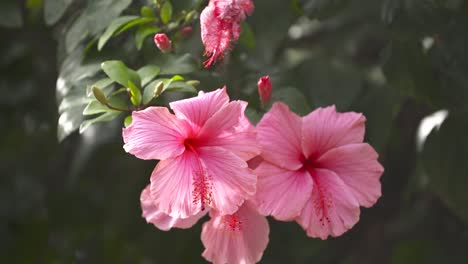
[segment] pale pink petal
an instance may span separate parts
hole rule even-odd
[[[244,110],[247,103],[242,101],[232,101],[219,110],[213,115],[209,118],[201,128],[196,139],[208,141],[215,137],[224,132],[232,133],[233,128],[239,124]]]
[[[203,126],[207,120],[226,105],[227,105],[229,101],[229,97],[227,93],[225,88],[221,88],[223,89],[218,89],[212,92],[204,93],[200,92],[198,96],[192,98],[171,102],[170,106],[173,110],[176,116],[181,119],[184,119],[190,122],[194,127],[199,128]]]
[[[251,15],[252,14],[254,10],[254,6],[253,1],[249,0],[242,0],[240,1],[239,1],[241,6],[245,12],[249,15]]]
[[[247,166],[246,162],[232,153],[222,148],[216,147],[205,147],[197,149],[197,150],[206,168],[212,190],[212,196],[211,207],[216,210],[221,214],[231,214],[238,210],[239,206],[247,199],[254,195],[256,189],[257,177]]]
[[[194,154],[188,151],[183,154],[173,159],[164,160],[160,161],[151,175],[151,196],[154,201],[154,205],[158,207],[164,213],[176,218],[187,218],[195,215],[202,209],[199,205],[193,203],[193,196],[194,186],[193,179],[196,178],[199,167],[197,160]]]
[[[123,130],[124,150],[141,159],[166,159],[180,155],[185,149],[183,142],[187,136],[191,133],[191,128],[185,121],[179,120],[164,107],[150,107],[144,110],[132,113],[133,120],[132,124]]]
[[[380,178],[384,170],[377,159],[378,155],[370,145],[363,143],[359,144],[351,144],[332,149],[325,153],[316,161],[317,166],[325,168],[335,172],[345,184],[354,196],[358,200],[360,205],[365,207],[369,207],[375,204],[378,199],[381,195],[381,189]]]
[[[204,224],[202,230],[201,239],[205,249],[202,256],[209,261],[215,264],[251,264],[259,262],[268,243],[269,239],[269,226],[265,217],[256,212],[253,206],[246,202],[234,215],[220,215],[212,214],[213,218]]]
[[[200,132],[200,137],[207,139],[199,144],[205,146],[215,146],[222,147],[230,151],[240,157],[244,160],[248,160],[256,156],[261,152],[256,141],[256,130],[244,114],[247,103],[242,101],[234,101],[215,114],[213,117],[208,120]]]
[[[332,148],[347,144],[358,143],[362,143],[364,138],[365,128],[364,124],[366,120],[362,114],[352,112],[340,113],[336,112],[335,106],[330,106],[332,107],[319,108],[314,111],[303,118],[303,126],[302,130],[303,140],[303,145],[304,153],[307,158],[317,158],[322,154]]]
[[[336,237],[341,235],[352,227],[358,222],[360,211],[358,202],[339,177],[334,172],[324,169],[315,169],[314,185],[311,197],[305,206],[301,214],[296,220],[306,231],[308,236],[313,237],[318,237],[325,240],[328,236]]]
[[[306,202],[309,198],[311,194],[313,185],[311,177],[306,170],[299,170],[293,171],[283,169],[267,162],[263,162],[254,170],[258,177],[257,190],[255,197],[256,204],[260,213],[264,215],[271,215],[277,219],[277,220],[286,221],[292,220],[300,214]]]
[[[159,230],[167,231],[174,227],[179,228],[186,229],[191,227],[195,224],[205,215],[206,215],[207,211],[201,212],[195,215],[185,219],[177,218],[172,217],[160,211],[158,207],[154,204],[153,200],[150,194],[150,187],[149,185],[142,191],[140,199],[142,211],[142,215],[148,223],[153,223]]]
[[[302,167],[301,131],[302,125],[302,119],[294,113],[290,111],[286,105],[282,103],[275,103],[269,112],[265,114],[257,126],[257,138],[262,151],[262,157],[266,160],[274,164],[287,169],[296,170]]]

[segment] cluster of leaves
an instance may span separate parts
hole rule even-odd
[[[254,123],[261,118],[264,110],[259,102],[255,84],[260,76],[269,74],[273,81],[273,101],[283,100],[296,112],[305,114],[318,107],[335,104],[340,111],[360,111],[367,117],[366,140],[377,149],[386,170],[382,178],[383,196],[375,208],[365,210],[358,226],[341,238],[324,242],[308,239],[296,225],[272,223],[271,243],[263,259],[267,263],[382,263],[467,263],[466,251],[468,214],[466,204],[468,142],[465,135],[468,130],[466,101],[468,96],[468,40],[464,31],[468,24],[468,0],[283,0],[255,1],[255,13],[242,24],[242,35],[229,55],[212,70],[201,70],[203,49],[198,30],[197,18],[206,1],[176,0],[171,1],[119,0],[27,0],[22,7],[14,0],[1,2],[0,27],[15,27],[47,24],[43,35],[56,40],[58,71],[56,89],[59,118],[49,118],[50,126],[58,119],[57,135],[63,142],[37,162],[48,163],[46,158],[58,160],[55,169],[43,169],[43,175],[54,174],[59,176],[40,178],[52,182],[43,189],[50,193],[48,215],[64,223],[54,228],[55,221],[30,216],[32,224],[20,229],[25,241],[45,250],[50,258],[71,261],[81,259],[74,250],[87,253],[85,260],[97,259],[134,262],[154,260],[176,263],[195,262],[201,248],[196,248],[199,230],[155,236],[153,229],[138,218],[138,192],[146,183],[150,169],[122,155],[120,130],[102,126],[93,127],[103,136],[85,137],[69,136],[76,130],[85,131],[91,124],[116,118],[115,124],[120,127],[125,114],[150,105],[166,105],[168,101],[184,97],[195,91],[198,81],[202,90],[211,90],[226,84],[232,97],[250,101],[247,113]],[[46,88],[32,85],[24,75],[36,80],[40,66],[25,74],[20,66],[34,49],[35,35],[27,35],[30,43],[19,37],[0,43],[2,50],[0,87],[12,102],[2,102],[5,113],[15,113],[14,106],[27,104],[21,95],[36,89],[36,97],[48,107],[42,114],[48,117],[55,105],[39,91]],[[12,115],[1,124],[13,124],[4,141],[25,142],[38,148],[55,141],[55,130],[33,137],[20,129],[27,115]],[[422,148],[417,148],[416,136],[423,117],[443,109],[448,111],[448,118],[426,138],[422,138]],[[161,55],[150,38],[156,32],[167,32],[174,44],[174,53]],[[18,179],[32,179],[29,187],[18,190],[41,190],[35,177],[38,165],[22,169]],[[35,227],[42,226],[46,222],[49,234],[39,247],[28,239]],[[118,135],[104,149],[98,144],[110,130]],[[64,176],[71,184],[62,192],[57,191],[56,182]],[[189,39],[181,35],[180,29],[192,24],[194,33]],[[8,161],[14,148],[10,142],[0,153]],[[172,239],[181,249],[166,250],[167,241]],[[62,213],[70,209],[61,203],[71,203],[75,209],[68,218]],[[24,28],[4,34],[23,36]],[[90,212],[99,216],[100,221],[88,220]],[[57,247],[57,236],[66,246]],[[60,155],[76,148],[76,154]],[[8,69],[19,69],[10,75]],[[17,250],[28,246],[20,243]],[[23,197],[19,192],[11,197]],[[49,70],[46,75],[56,78]],[[45,236],[37,231],[34,236]],[[85,177],[98,173],[98,177]]]

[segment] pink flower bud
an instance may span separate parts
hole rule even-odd
[[[272,84],[269,76],[262,76],[257,83],[258,91],[262,104],[266,105],[270,101],[272,93]]]
[[[185,38],[189,37],[192,34],[193,30],[191,26],[187,26],[181,29],[181,35]]]
[[[170,39],[168,38],[166,34],[162,33],[158,34],[155,34],[154,39],[154,41],[157,47],[164,53],[171,51],[171,47],[172,43]]]

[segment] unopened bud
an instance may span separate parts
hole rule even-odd
[[[155,88],[154,93],[154,97],[159,97],[159,95],[161,95],[163,91],[164,86],[164,82],[160,81],[162,82],[159,82]]]
[[[193,30],[191,26],[187,26],[181,29],[181,33],[182,37],[186,38],[190,36],[192,34]]]
[[[164,53],[170,52],[171,50],[172,44],[171,40],[167,37],[167,35],[163,33],[158,33],[160,34],[155,34],[154,39],[154,41],[157,47]]]
[[[92,89],[93,94],[96,99],[101,103],[105,105],[109,102],[108,101],[106,97],[102,91],[98,87],[94,86]]]
[[[272,84],[269,76],[262,76],[257,83],[258,91],[258,93],[260,97],[260,99],[263,105],[267,105],[269,102],[271,98],[272,92]]]

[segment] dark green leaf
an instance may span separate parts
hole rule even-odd
[[[465,161],[468,156],[468,119],[466,114],[449,114],[448,117],[442,124],[438,130],[435,128],[427,138],[423,148],[423,154],[422,152],[424,170],[429,180],[429,186],[449,208],[453,210],[461,219],[468,223],[468,192],[465,190],[468,185],[468,163]]]
[[[120,13],[130,5],[131,0],[102,0],[98,1],[89,1],[85,9],[79,17],[72,24],[65,37],[66,52],[70,52],[78,46],[82,40],[88,36],[88,35],[94,37],[110,24],[114,19],[120,15]]]
[[[172,18],[172,14],[173,10],[172,9],[172,5],[170,1],[168,0],[166,1],[165,1],[162,7],[160,13],[161,21],[165,24],[169,23],[170,22]]]
[[[241,25],[242,30],[239,38],[239,42],[246,47],[250,49],[254,49],[256,46],[255,36],[251,28],[248,23],[244,22],[242,22]]]
[[[137,87],[140,86],[141,82],[140,78],[137,72],[133,71],[133,70],[128,68],[122,61],[106,61],[101,64],[101,66],[102,70],[113,80],[122,85],[125,87],[127,87],[129,81],[136,85]]]
[[[392,88],[398,89],[405,95],[413,96],[434,104],[434,100],[438,98],[438,90],[437,81],[433,78],[434,74],[429,63],[427,55],[423,53],[422,45],[417,41],[407,41],[403,42],[395,41],[386,49],[384,56],[384,61],[383,70],[388,82]]]
[[[45,0],[44,5],[44,18],[47,25],[52,25],[56,23],[63,15],[67,9],[69,5],[74,1],[72,0]]]
[[[155,65],[146,65],[138,70],[137,73],[139,74],[141,81],[141,85],[144,86],[145,86],[156,77],[159,73],[161,71],[159,67]]]
[[[101,36],[99,39],[98,44],[98,50],[101,50],[102,48],[115,32],[124,25],[139,18],[138,16],[123,16],[116,19],[109,25],[105,31]]]
[[[23,24],[21,9],[19,5],[19,2],[14,0],[2,0],[0,3],[0,26],[11,28],[14,28],[21,27]]]

